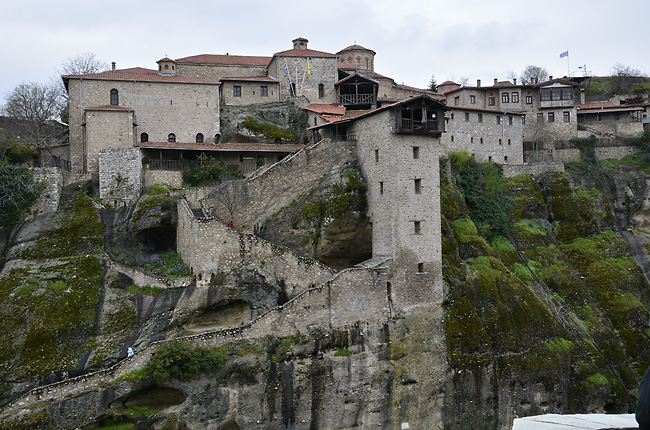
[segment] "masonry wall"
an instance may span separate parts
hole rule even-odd
[[[267,218],[318,184],[321,178],[334,167],[345,162],[351,162],[355,159],[354,142],[334,142],[330,140],[323,140],[318,143],[307,147],[281,160],[267,169],[252,175],[244,181],[230,181],[212,195],[206,198],[202,204],[206,213],[210,213],[225,222],[230,220],[230,214],[222,200],[217,197],[216,193],[236,193],[245,196],[241,205],[239,205],[233,220],[236,226],[253,229],[256,225],[262,225]]]
[[[173,188],[179,188],[183,186],[182,173],[181,171],[159,170],[153,170],[144,168],[142,174],[143,172],[143,183],[145,187],[149,187],[156,184],[167,185]]]
[[[335,88],[335,84],[338,80],[338,64],[337,57],[309,57],[311,75],[306,73],[307,67],[307,56],[304,57],[274,57],[269,66],[269,75],[280,81],[280,99],[291,97],[290,88],[290,83],[295,83],[297,96],[304,96],[312,103],[330,103],[337,102],[337,98]],[[318,90],[318,84],[323,84],[324,94],[322,98],[319,97]],[[285,76],[285,59],[287,66],[288,74]]]
[[[276,246],[257,236],[232,229],[218,220],[211,218],[195,218],[186,201],[180,200],[178,206],[177,249],[179,254],[197,276],[197,286],[201,281],[209,280],[211,274],[230,271],[246,266],[251,266],[269,278],[284,282],[290,298],[311,285],[319,285],[331,278],[335,271],[313,260],[299,256],[287,248]]]
[[[260,103],[265,103],[280,100],[279,88],[279,84],[274,82],[258,82],[236,81],[224,81],[221,86],[222,102],[227,105],[246,105]],[[234,86],[239,86],[241,90],[240,96],[234,96]],[[261,93],[261,86],[267,87],[267,95],[263,96]]]
[[[140,156],[140,152],[138,148],[107,148],[99,151],[99,180],[100,196],[105,203],[116,206],[127,205],[135,202],[140,197],[142,188],[142,166]]]
[[[105,148],[132,148],[134,143],[134,118],[133,111],[115,110],[86,110],[85,115],[85,122],[86,160],[87,170],[97,176],[99,169],[99,160],[101,150]]]
[[[464,150],[485,161],[493,161],[499,164],[508,164],[519,165],[523,164],[523,127],[521,115],[504,115],[498,112],[493,112],[458,109],[453,109],[447,114],[449,118],[446,131],[441,138],[449,151],[456,150]],[[497,123],[497,117],[501,118],[501,124]]]
[[[360,166],[368,184],[369,215],[372,222],[373,257],[388,256],[393,260],[391,272],[387,282],[391,282],[391,294],[396,307],[404,309],[424,303],[440,302],[442,298],[442,252],[441,247],[439,158],[441,149],[440,139],[431,135],[397,134],[393,132],[395,121],[393,111],[388,110],[355,122],[351,132],[357,136],[357,149]],[[415,179],[420,180],[420,193],[416,192]],[[413,147],[418,147],[416,159]]]
[[[138,126],[134,130],[134,140],[139,142],[141,133],[147,133],[151,142],[167,142],[169,133],[175,133],[177,142],[195,142],[197,133],[203,133],[206,142],[210,142],[219,131],[219,88],[217,84],[97,80],[81,79],[71,79],[69,83],[70,109],[70,153],[73,171],[87,171],[83,156],[87,139],[92,136],[86,136],[82,126],[85,122],[85,108],[108,105],[110,101],[110,89],[118,89],[119,106],[134,109],[135,113],[133,120]],[[97,129],[93,135],[100,137],[103,133],[101,124],[97,122]],[[95,145],[90,141],[89,146]]]
[[[39,212],[40,213],[51,213],[56,212],[60,200],[60,196],[64,183],[63,173],[61,169],[53,167],[47,168],[34,168],[33,171],[34,181],[43,183],[46,186],[37,202],[30,208]]]
[[[186,63],[177,63],[177,74],[184,76],[202,79],[208,81],[217,82],[224,77],[261,77],[266,75],[266,70],[265,66],[242,65],[226,65]]]

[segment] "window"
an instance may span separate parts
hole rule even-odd
[[[421,179],[414,179],[414,186],[415,194],[421,194]]]
[[[236,97],[241,97],[241,86],[233,86],[233,96]]]
[[[204,141],[204,137],[202,133],[198,133],[196,136],[196,143],[203,143]]]
[[[451,120],[454,120],[454,114],[452,111],[451,116]]]
[[[368,70],[369,70],[369,60],[367,57],[365,60],[365,69]]]
[[[379,182],[380,188],[380,195],[383,195],[384,193],[384,182]]]
[[[470,119],[470,114],[466,112],[465,115],[465,120],[467,123]]]
[[[492,161],[492,156],[489,156],[488,159],[488,161]]]
[[[563,121],[566,122],[570,122],[570,112],[568,111],[564,111],[563,114]]]
[[[526,115],[522,115],[522,124],[525,124],[526,122]]]
[[[504,92],[503,94],[502,92],[502,103],[509,103],[509,94],[508,92]]]
[[[167,70],[169,69],[169,65],[166,64],[164,67],[166,71]]]
[[[496,122],[497,124],[501,124],[501,117],[502,116],[498,115],[496,117]]]
[[[481,136],[480,140],[480,144],[483,144],[483,139]]]
[[[379,151],[377,148],[375,151],[375,162],[378,162],[379,160]]]
[[[110,92],[110,104],[113,105],[117,105],[119,104],[118,91],[117,89],[112,89]]]
[[[451,140],[450,138],[451,142],[454,142],[454,135],[451,135]]]
[[[513,118],[514,117],[510,116],[509,115],[508,120],[509,125],[512,125],[513,123]]]
[[[263,96],[268,96],[268,86],[260,86],[260,95]]]
[[[614,121],[619,121],[620,119],[620,115],[619,113],[615,113],[613,116]],[[568,113],[567,111],[566,113]]]
[[[418,159],[419,157],[419,147],[413,147],[413,159]]]
[[[550,101],[551,99],[551,89],[546,88],[541,90],[541,95],[540,97],[541,101]]]
[[[548,115],[548,122],[551,123],[549,122],[554,122],[554,112],[549,112]]]
[[[318,89],[318,97],[322,99],[324,96],[324,86],[323,84],[319,84]]]
[[[511,145],[511,139],[508,139],[508,145]]]
[[[541,88],[541,101],[560,100],[572,100],[573,98],[572,93],[572,89],[569,87],[562,87],[558,88]]]
[[[507,162],[508,160],[508,156],[504,156],[504,162],[508,163]]]
[[[168,136],[168,142],[176,142],[176,138],[175,134],[171,133]]]
[[[572,100],[572,89],[570,88],[562,88],[561,97],[562,100]]]
[[[515,103],[519,103],[519,93],[517,92],[512,92],[512,102]]]
[[[474,95],[470,95],[469,98],[471,104],[475,104],[476,102],[476,96]]]
[[[143,142],[148,142],[149,138],[148,139],[148,134],[146,133],[142,133],[140,137],[140,141]]]
[[[414,221],[414,234],[419,235],[421,234],[421,222],[419,221]]]
[[[461,97],[457,96],[454,99],[454,103],[455,105],[459,105],[459,98]]]
[[[474,137],[470,137],[470,143],[474,143]]]
[[[531,104],[533,103],[532,96],[528,95],[530,96],[526,96],[526,104]]]
[[[500,145],[502,145],[502,139],[498,139],[499,146]]]
[[[484,114],[480,113],[478,115],[478,122],[481,123],[483,122],[483,115]]]
[[[418,263],[417,268],[417,272],[420,273],[424,273],[424,263]]]
[[[538,113],[537,116],[537,123],[543,123],[543,119],[544,119],[543,113]]]
[[[489,97],[488,101],[488,105],[491,106],[495,106],[495,98],[493,97]]]

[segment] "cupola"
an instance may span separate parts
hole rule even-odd
[[[300,37],[293,40],[293,49],[298,50],[306,50],[307,48],[308,40],[304,38]]]
[[[176,75],[176,61],[173,60],[167,57],[157,61],[158,67],[158,73],[164,75]]]

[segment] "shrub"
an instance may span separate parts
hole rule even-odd
[[[183,342],[174,341],[163,345],[157,349],[147,366],[150,374],[155,380],[159,382],[173,379],[188,380],[195,374],[218,370],[228,359],[226,349],[222,347],[209,348],[201,347],[191,347]]]

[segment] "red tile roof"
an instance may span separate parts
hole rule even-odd
[[[329,104],[311,104],[302,108],[302,109],[314,112],[320,114],[338,115],[343,116],[346,112],[346,107],[338,105],[337,103],[333,103]]]
[[[274,56],[278,56],[301,57],[328,57],[333,58],[337,57],[337,55],[320,51],[317,51],[309,49],[292,49],[285,51],[279,52],[274,54]]]
[[[278,81],[274,78],[267,76],[261,76],[259,77],[223,77],[219,80],[224,81],[247,81],[262,82],[266,82],[277,83]]]
[[[133,68],[89,74],[81,75],[66,75],[61,77],[64,79],[86,79],[107,80],[150,81],[189,83],[216,84],[216,82],[208,81],[191,77],[177,75],[159,74],[159,71],[137,67]]]
[[[233,65],[266,66],[270,61],[272,57],[254,56],[227,55],[212,54],[202,54],[181,58],[176,60],[177,63],[215,64]]]
[[[260,152],[293,152],[304,148],[304,145],[296,144],[275,144],[253,143],[221,143],[217,144],[203,143],[167,142],[144,142],[136,145],[141,148],[164,149],[183,149],[209,151],[236,152],[245,152],[249,151]]]
[[[157,63],[164,62],[175,62],[174,60],[167,57],[165,57],[157,61]]]
[[[346,51],[353,50],[364,50],[372,52],[374,54],[376,54],[376,52],[370,49],[364,47],[357,44],[353,44],[343,49],[336,54],[340,54]]]

